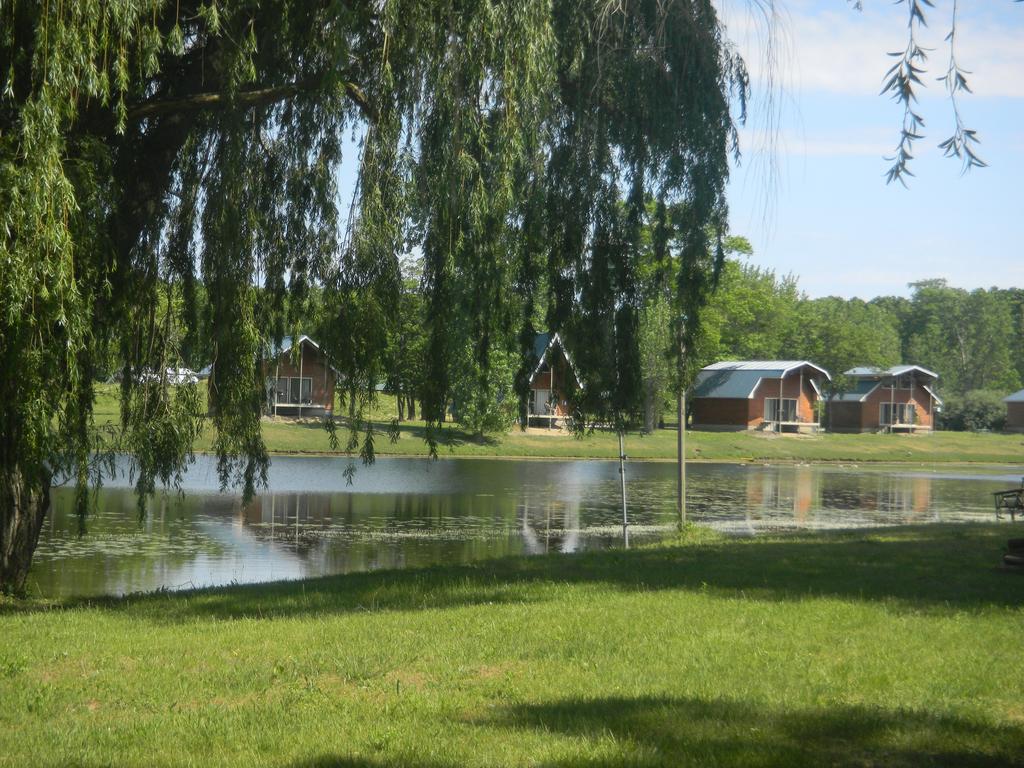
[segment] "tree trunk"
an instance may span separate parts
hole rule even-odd
[[[650,434],[654,432],[656,425],[658,415],[656,411],[657,392],[653,378],[648,378],[644,383],[644,398],[643,402],[644,418],[644,432]]]
[[[415,399],[413,396],[409,396],[407,404],[408,418],[412,421],[416,419],[416,414]]]
[[[17,467],[0,469],[0,592],[23,593],[32,558],[50,502],[50,476],[45,471],[40,483],[34,485],[26,478],[21,469]]]
[[[399,392],[396,398],[397,402],[398,417],[398,421],[401,422],[405,420],[405,397]]]

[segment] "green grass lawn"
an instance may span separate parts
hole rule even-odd
[[[783,435],[691,431],[687,432],[687,452],[690,459],[717,461],[772,461],[922,463],[942,462],[1024,464],[1024,435],[943,432],[915,435],[858,434]],[[506,435],[478,439],[453,426],[443,430],[441,456],[461,456],[591,458],[615,458],[618,454],[617,435],[601,430],[581,439],[565,434],[536,430],[525,433],[515,429]],[[262,427],[267,447],[274,453],[329,453],[328,435],[318,421],[267,420]],[[380,432],[375,443],[379,455],[427,455],[422,422],[407,422],[402,425],[400,440],[392,444],[384,434],[388,423],[397,414],[393,397],[383,395],[373,415],[378,420]],[[634,433],[627,435],[626,452],[633,459],[674,459],[676,455],[676,429],[660,429],[649,435]],[[97,423],[118,420],[117,387],[100,385],[96,407]],[[196,447],[207,451],[212,444],[212,428],[208,428]]]
[[[248,765],[301,767],[458,766],[1024,766],[1024,574],[996,568],[1011,526],[991,524],[725,540],[697,528],[675,542],[644,549],[492,561],[465,566],[376,573],[75,604],[0,603],[0,766]]]

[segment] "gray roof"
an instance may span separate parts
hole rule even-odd
[[[844,372],[844,375],[856,378],[879,378],[893,376],[898,376],[912,372],[918,372],[934,379],[939,379],[938,374],[928,369],[915,365],[898,365],[885,369],[867,366],[863,367],[856,367]]]
[[[857,380],[851,388],[841,393],[832,396],[830,399],[836,402],[861,402],[873,391],[880,385],[879,381],[864,378]],[[847,372],[851,377],[854,374]]]
[[[551,341],[551,333],[536,333],[534,340],[534,354],[538,360],[542,358]]]
[[[1004,402],[1011,403],[1024,402],[1024,389],[1019,391],[1008,396],[1004,398]]]
[[[855,379],[853,386],[843,392],[832,395],[829,399],[833,402],[864,402],[869,395],[882,384],[881,378],[899,375],[899,373],[891,374],[887,371],[898,370],[902,368],[916,368],[916,366],[902,366],[886,371],[877,373],[856,375],[853,371],[878,371],[878,369],[869,369],[865,368],[848,370],[845,375]],[[943,401],[929,385],[921,384],[922,388],[929,393],[939,406],[943,405]]]
[[[766,361],[726,361],[707,366],[696,375],[692,390],[692,397],[702,398],[749,399],[762,378],[780,378],[793,371],[808,365],[826,379],[830,378],[827,371],[807,361],[775,360]]]
[[[828,372],[824,369],[806,360],[750,360],[746,361],[723,361],[706,366],[702,371],[754,371],[767,372],[779,376],[803,366],[813,367],[826,377],[830,379]]]

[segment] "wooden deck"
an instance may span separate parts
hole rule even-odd
[[[762,423],[762,430],[783,433],[816,433],[820,431],[821,427],[819,422],[785,421],[769,421],[767,420]]]

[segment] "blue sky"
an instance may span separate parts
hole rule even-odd
[[[748,236],[754,248],[752,263],[798,277],[800,288],[812,297],[908,295],[908,282],[940,277],[961,288],[1024,286],[1024,213],[1020,191],[1024,182],[1024,4],[1006,0],[959,0],[958,58],[962,67],[973,72],[969,81],[974,93],[961,95],[961,114],[981,138],[980,155],[990,166],[963,176],[958,161],[943,158],[937,145],[952,132],[953,116],[940,77],[945,70],[949,52],[943,39],[948,29],[953,0],[936,0],[921,42],[932,49],[919,109],[926,121],[925,138],[916,144],[909,189],[885,183],[886,159],[897,143],[903,110],[878,92],[892,60],[885,53],[905,48],[907,7],[889,0],[862,0],[863,11],[855,11],[846,0],[773,0],[780,9],[774,87],[767,82],[765,26],[755,8],[772,0],[714,0],[751,72],[753,97],[748,123],[741,133],[742,161],[732,172],[729,195],[732,233]],[[343,201],[350,198],[357,163],[345,162],[338,177]],[[355,143],[348,141],[347,158],[357,158]],[[776,107],[771,108],[766,95],[773,94]]]
[[[961,114],[982,139],[980,154],[990,167],[961,175],[958,161],[944,159],[936,145],[951,133],[953,116],[939,76],[944,72],[949,52],[943,39],[949,27],[952,0],[936,0],[921,42],[933,49],[920,110],[926,120],[926,138],[917,142],[909,189],[885,183],[886,157],[896,145],[902,110],[878,92],[891,60],[885,53],[905,47],[907,7],[888,0],[863,0],[863,12],[854,11],[844,0],[783,0],[777,47],[776,88],[771,92],[766,75],[764,25],[751,11],[751,0],[718,0],[725,20],[752,73],[754,94],[751,118],[740,136],[744,157],[729,183],[732,231],[750,238],[755,250],[754,263],[798,276],[800,287],[810,295],[871,296],[908,293],[907,282],[940,276],[963,288],[1024,286],[1024,261],[1021,257],[1024,223],[1020,192],[1024,176],[1024,5],[1005,0],[959,0],[958,58],[962,67],[973,72],[969,82],[976,93],[961,96]],[[774,91],[777,107],[773,112],[764,96]]]

